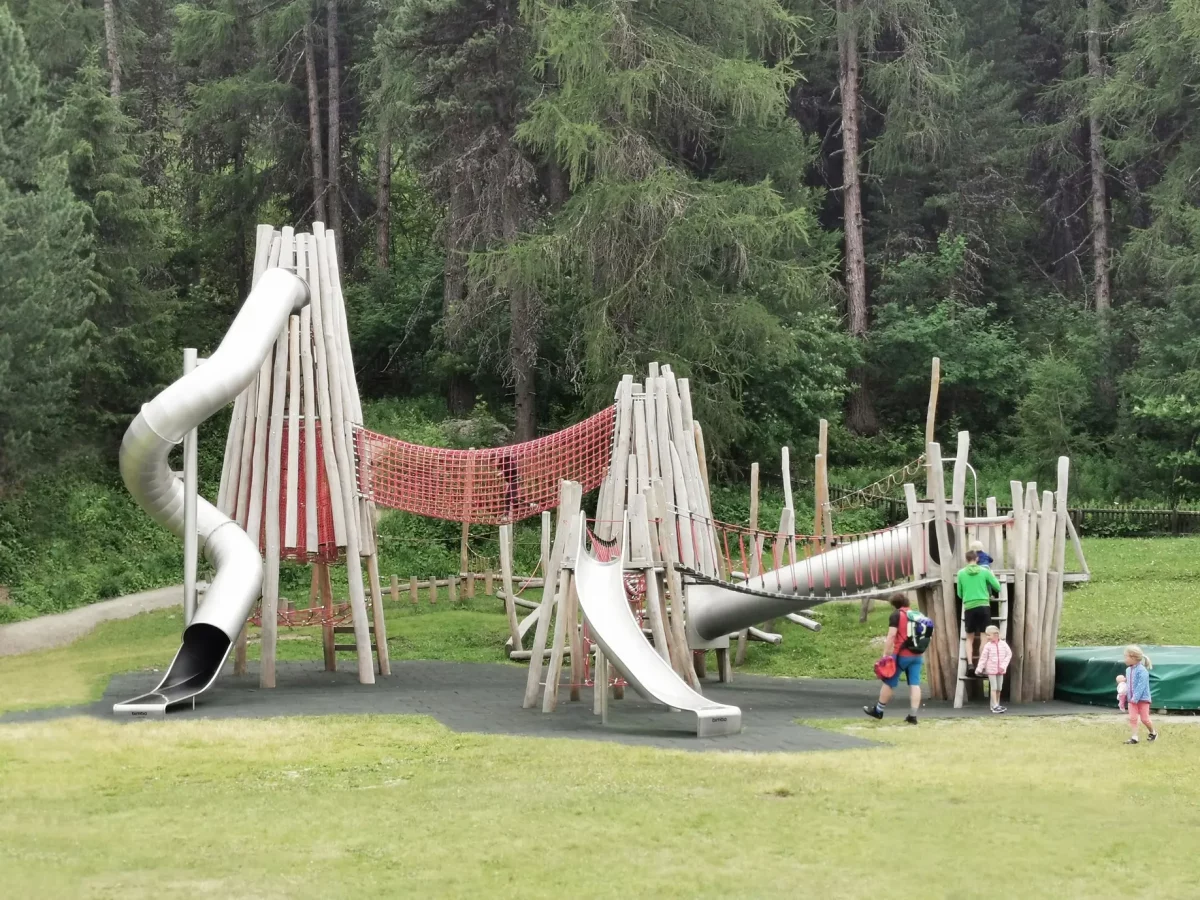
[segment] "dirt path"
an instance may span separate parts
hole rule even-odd
[[[101,622],[129,618],[140,613],[182,604],[182,586],[178,585],[99,602],[60,614],[49,615],[0,626],[0,657],[53,648],[71,643],[90,632]]]

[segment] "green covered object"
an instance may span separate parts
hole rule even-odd
[[[1071,702],[1117,708],[1116,676],[1125,674],[1124,647],[1092,647],[1057,648],[1056,655],[1055,698]],[[1150,678],[1153,709],[1200,710],[1200,647],[1186,646],[1141,646],[1151,660]]]

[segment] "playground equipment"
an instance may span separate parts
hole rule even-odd
[[[167,464],[170,451],[193,428],[229,402],[253,380],[261,360],[267,356],[276,335],[292,314],[307,306],[310,297],[304,281],[282,270],[273,268],[260,279],[227,334],[206,365],[181,378],[144,406],[125,434],[120,453],[121,476],[135,500],[159,524],[180,535],[184,533],[185,489]],[[204,601],[185,629],[182,645],[155,691],[114,706],[114,711],[135,713],[164,712],[169,705],[192,699],[215,680],[263,585],[262,561],[252,540],[228,516],[202,498],[196,505],[196,532],[215,571]]]
[[[155,691],[113,707],[117,713],[162,713],[207,689],[236,645],[235,671],[244,669],[246,617],[261,624],[261,686],[274,687],[277,625],[321,625],[327,670],[335,668],[337,652],[354,652],[361,683],[390,673],[375,532],[376,505],[463,523],[500,526],[501,570],[512,657],[530,659],[523,705],[556,708],[564,664],[569,656],[571,700],[590,684],[597,714],[629,684],[651,699],[694,714],[697,733],[727,733],[740,727],[740,710],[705,700],[699,692],[707,651],[715,651],[721,681],[731,679],[730,638],[780,639],[754,627],[782,616],[817,631],[820,626],[799,613],[833,599],[868,602],[897,590],[913,591],[940,627],[929,653],[932,694],[963,702],[967,683],[962,632],[955,655],[953,577],[969,541],[980,537],[993,553],[1002,587],[997,616],[1017,654],[1010,687],[1014,699],[1041,699],[1053,691],[1054,651],[1064,582],[1087,579],[1086,563],[1066,512],[1067,459],[1060,459],[1057,495],[1013,482],[1013,512],[999,516],[990,497],[987,516],[967,517],[964,497],[969,435],[960,432],[950,500],[946,498],[939,444],[929,441],[924,457],[929,499],[919,502],[914,485],[904,483],[909,518],[897,526],[866,534],[834,535],[828,489],[826,432],[823,426],[816,463],[814,536],[797,534],[785,452],[785,504],[777,532],[730,525],[713,519],[703,429],[693,417],[689,381],[654,363],[642,384],[624,376],[614,406],[552,436],[514,446],[466,451],[416,446],[363,428],[333,241],[319,222],[310,235],[260,225],[252,292],[218,349],[204,364],[188,353],[183,377],[145,406],[124,437],[120,468],[132,495],[156,521],[185,538],[185,630],[181,648]],[[195,495],[195,427],[231,400],[234,404],[216,506]],[[543,598],[536,604],[519,601],[512,571],[512,525],[542,515]],[[279,608],[280,559],[312,564],[309,609]],[[202,603],[197,605],[195,559],[200,548],[217,571]],[[329,565],[346,559],[348,603],[334,604]],[[182,484],[168,467],[167,454],[180,439],[188,442]],[[1069,534],[1084,572],[1065,572],[1065,541]],[[582,495],[600,488],[594,519],[581,514]],[[355,643],[338,645],[335,635],[351,632]],[[551,545],[549,511],[558,511]],[[1015,602],[1009,629],[1009,585]],[[516,610],[535,606],[522,622]]]

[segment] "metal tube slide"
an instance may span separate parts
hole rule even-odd
[[[692,584],[687,587],[688,627],[703,641],[711,641],[756,624],[810,608],[842,594],[871,589],[896,580],[897,574],[911,567],[914,541],[919,553],[924,553],[923,527],[906,523],[747,580],[739,584],[741,591],[708,584]],[[788,597],[755,596],[746,590],[795,595],[795,599]],[[936,563],[938,555],[936,545],[930,547],[930,556]]]
[[[696,716],[695,731],[702,738],[741,732],[741,708],[712,701],[692,689],[648,642],[627,602],[622,572],[622,558],[602,564],[592,558],[586,551],[586,520],[581,512],[579,526],[580,541],[575,566],[575,585],[581,608],[588,621],[593,637],[609,662],[615,665],[642,696],[677,710],[690,712]]]
[[[288,271],[277,267],[264,273],[242,307],[223,340],[204,365],[173,383],[146,405],[126,431],[120,452],[120,469],[125,485],[136,502],[158,523],[179,536],[184,532],[185,487],[167,463],[170,451],[191,430],[234,399],[251,383],[291,315],[309,303],[307,283]],[[169,706],[194,698],[213,682],[262,588],[263,564],[256,541],[213,505],[199,497],[196,514],[198,544],[215,571],[203,602],[185,631],[182,644],[164,678],[151,693],[114,705],[114,711],[139,715],[165,712]]]

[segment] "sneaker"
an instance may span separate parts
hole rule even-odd
[[[1001,705],[998,705],[991,708],[991,712],[994,714],[1001,714],[1007,712],[1007,708]]]
[[[876,719],[883,719],[883,712],[875,706],[864,706],[863,709],[864,713]]]
[[[1135,737],[1132,737],[1124,742],[1124,743],[1128,745],[1130,744],[1135,745],[1139,743],[1139,739]]]
[[[1148,741],[1153,742],[1157,740],[1159,736],[1157,732],[1151,732],[1148,736]]]
[[[917,716],[913,714],[908,714],[905,719],[905,722],[912,725],[918,725],[918,720]]]

